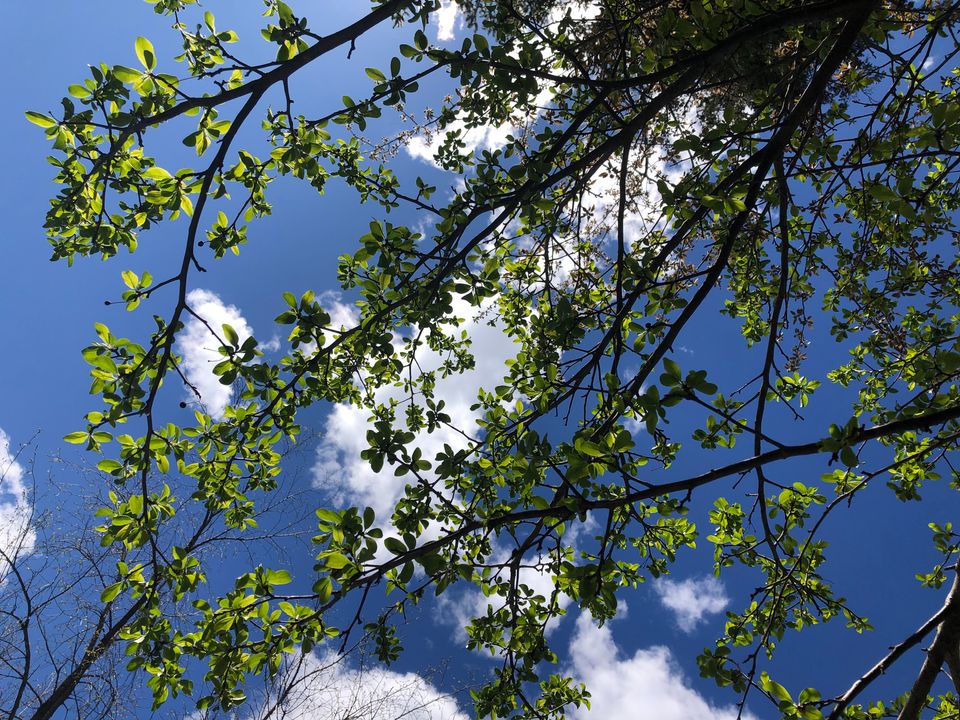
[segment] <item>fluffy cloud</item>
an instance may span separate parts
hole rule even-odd
[[[219,353],[220,341],[211,333],[211,329],[223,338],[222,325],[229,324],[237,333],[241,343],[254,333],[240,309],[233,305],[225,304],[217,294],[205,289],[194,289],[187,294],[188,305],[203,321],[191,314],[178,340],[179,351],[183,357],[182,368],[187,378],[200,393],[202,405],[213,418],[221,418],[233,395],[233,387],[221,384],[213,371],[214,366],[225,358]],[[356,324],[358,317],[355,308],[341,301],[341,294],[327,291],[319,295],[318,300],[331,316],[330,326],[334,329],[349,328]],[[266,352],[276,352],[287,345],[280,337],[275,336],[259,347]],[[196,396],[190,391],[187,400],[196,400]],[[301,348],[308,354],[311,350],[311,346]]]
[[[315,486],[325,490],[336,504],[374,507],[381,524],[388,518],[410,480],[406,477],[395,477],[389,465],[381,473],[374,473],[367,462],[360,458],[360,452],[368,447],[366,436],[369,414],[367,410],[344,404],[334,406],[326,421],[323,439],[318,449],[313,472]],[[435,396],[445,401],[444,411],[450,416],[453,427],[469,431],[474,425],[477,415],[470,407],[476,402],[479,387],[497,385],[506,372],[505,361],[515,353],[514,343],[496,325],[490,326],[483,315],[477,316],[477,310],[460,301],[455,306],[455,311],[465,321],[458,327],[470,336],[476,366],[471,372],[437,379]],[[424,458],[432,461],[446,443],[455,449],[464,447],[466,441],[461,433],[443,426],[432,433],[419,433],[411,445],[421,449]],[[444,358],[425,347],[418,352],[418,366],[421,371],[437,370]],[[376,398],[382,402],[401,397],[401,389],[383,387]]]
[[[414,673],[398,673],[377,666],[361,670],[348,666],[345,660],[334,655],[320,656],[309,654],[302,656],[290,672],[289,678],[295,682],[278,706],[275,698],[247,720],[258,720],[268,717],[289,720],[341,720],[357,718],[369,720],[468,720],[452,697],[443,693],[422,676]]]
[[[318,300],[330,316],[330,327],[336,330],[353,327],[359,320],[359,315],[356,307],[343,302],[341,293],[332,291],[325,291],[319,295]]]
[[[691,688],[668,648],[656,646],[636,651],[632,656],[624,656],[608,625],[598,629],[586,613],[579,615],[570,644],[570,660],[565,670],[586,684],[591,694],[591,708],[571,708],[567,715],[574,720],[601,718],[608,720],[735,720],[739,715],[733,706],[717,707]],[[286,720],[342,720],[347,717],[368,720],[468,720],[454,698],[444,693],[421,675],[414,673],[399,673],[377,666],[358,669],[332,654],[320,656],[312,653],[303,656],[287,667],[287,681],[292,682],[280,701],[275,694],[260,709],[244,718],[248,720],[282,717]],[[756,720],[752,714],[744,712],[743,720]]]
[[[488,608],[498,609],[504,605],[505,598],[495,595],[488,597],[472,586],[463,592],[449,591],[439,596],[434,613],[437,622],[452,628],[455,634],[454,639],[461,643],[467,640],[466,628],[473,619],[486,615]],[[518,581],[520,585],[525,585],[539,595],[549,598],[554,589],[554,583],[551,575],[531,566],[523,566],[518,573]],[[511,555],[502,548],[496,555],[494,562],[506,562]],[[565,608],[570,604],[570,598],[562,594],[558,598],[559,605]],[[559,625],[559,620],[553,620],[546,627],[547,634],[552,633]],[[481,656],[495,660],[498,657],[485,653]]]
[[[499,596],[485,596],[480,590],[471,589],[461,592],[449,591],[439,596],[435,613],[438,622],[452,626],[455,631],[457,640],[462,642],[467,639],[466,627],[473,618],[485,615],[489,606],[496,609],[502,606],[506,599]],[[521,566],[518,575],[519,584],[528,586],[535,593],[549,599],[555,588],[555,582],[551,573],[540,568],[539,562],[545,558],[528,557],[525,564]],[[588,537],[596,532],[598,527],[592,514],[588,513],[585,522],[572,524],[563,537],[565,543],[577,552],[582,538]],[[507,563],[513,548],[501,545],[496,547],[492,563]],[[563,616],[549,620],[545,630],[548,637],[558,628]],[[564,609],[570,605],[571,598],[561,592],[557,598],[558,605]]]
[[[632,656],[625,657],[617,645],[608,624],[601,628],[595,626],[587,613],[579,615],[570,646],[572,675],[586,684],[591,694],[591,708],[573,709],[568,715],[575,720],[602,718],[606,720],[687,720],[692,717],[701,720],[735,720],[739,715],[735,707],[715,707],[689,686],[668,648],[660,646],[637,650]],[[754,717],[749,714],[744,714],[746,720]]]
[[[269,341],[260,344],[259,347],[264,353],[271,352],[275,352],[279,350],[281,346],[280,339],[278,335],[274,335]]]
[[[639,180],[640,186],[632,189],[633,206],[627,208],[624,221],[625,238],[629,246],[655,229],[665,228],[666,220],[663,214],[663,201],[656,182],[661,178],[670,186],[675,186],[689,168],[687,162],[667,164],[664,147],[647,149],[641,139],[633,150],[634,165],[648,167],[648,175]],[[463,119],[454,119],[442,133],[430,132],[410,138],[406,148],[409,155],[435,165],[434,157],[449,132],[461,131],[462,152],[470,153],[480,150],[496,150],[507,144],[508,136],[517,134],[522,128],[536,121],[543,109],[551,104],[554,83],[545,80],[539,82],[539,92],[527,112],[518,112],[505,123],[483,125],[467,129]],[[619,161],[612,160],[591,177],[584,198],[584,209],[588,211],[599,228],[615,226],[615,217],[619,204]],[[590,32],[589,22],[602,12],[602,4],[594,0],[566,0],[550,10],[548,24],[559,23],[568,13],[577,24],[567,31],[573,35]],[[453,40],[453,28],[459,17],[459,11],[453,0],[444,0],[436,14],[438,40]],[[698,107],[691,105],[685,108],[680,128],[669,140],[680,136],[699,133]],[[560,282],[578,262],[571,256],[564,257],[563,238],[558,238],[558,263],[553,276]]]
[[[658,580],[653,586],[663,605],[674,613],[678,625],[685,632],[690,632],[708,615],[715,614],[723,611],[729,603],[729,599],[720,580],[712,576],[705,576],[701,578],[691,578],[681,581],[675,581],[665,578]]]
[[[657,646],[639,650],[627,657],[617,645],[609,624],[599,629],[585,612],[579,616],[571,639],[569,664],[564,670],[586,684],[591,694],[591,708],[571,708],[567,715],[574,720],[601,718],[608,720],[733,720],[738,717],[737,709],[731,706],[717,707],[691,688],[668,648]],[[246,716],[246,720],[282,717],[286,720],[342,720],[347,717],[368,720],[466,720],[467,716],[450,695],[445,694],[427,679],[417,673],[400,673],[376,666],[358,669],[332,654],[322,655],[312,653],[303,656],[287,667],[287,679],[294,681],[278,705],[276,695],[255,712]],[[756,720],[752,714],[744,712],[743,720]]]
[[[4,554],[0,558],[0,583],[10,568],[3,556],[10,559],[31,553],[35,543],[35,534],[29,525],[31,510],[28,493],[24,483],[24,472],[22,467],[16,460],[16,454],[11,452],[9,436],[0,429],[0,550]]]
[[[440,8],[436,12],[435,16],[436,22],[436,36],[438,41],[444,42],[453,40],[455,37],[455,31],[460,12],[458,5],[452,0],[441,0]]]
[[[237,333],[241,343],[252,334],[252,330],[238,308],[224,303],[219,296],[209,290],[195,289],[188,293],[186,298],[190,307],[205,323],[192,316],[188,320],[178,340],[179,350],[183,358],[182,366],[186,377],[200,393],[203,406],[212,417],[220,418],[233,396],[233,387],[219,383],[219,378],[212,372],[214,366],[223,359],[219,352],[220,343],[212,333],[211,329],[222,337],[222,324],[230,324]]]
[[[552,95],[553,83],[544,80],[540,85],[540,90],[533,102],[533,108],[529,114],[519,113],[508,122],[496,125],[490,124],[466,129],[463,120],[454,120],[443,132],[415,136],[408,141],[406,149],[409,155],[433,164],[435,155],[448,133],[460,130],[464,132],[460,138],[464,145],[460,152],[471,153],[478,149],[494,150],[505,146],[508,136],[539,116],[540,109],[548,104]],[[556,23],[569,11],[574,20],[590,20],[601,13],[601,5],[593,0],[570,0],[550,10],[550,23]],[[460,10],[454,0],[441,0],[440,7],[435,14],[438,41],[444,42],[454,40],[455,29],[460,19]]]
[[[494,150],[505,145],[508,137],[516,128],[513,124],[487,125],[466,129],[466,123],[459,119],[453,121],[443,133],[432,133],[428,135],[417,135],[410,139],[406,147],[408,154],[412,157],[434,164],[434,156],[444,141],[448,133],[456,131],[463,131],[460,139],[465,145],[460,152],[471,153],[478,149]]]

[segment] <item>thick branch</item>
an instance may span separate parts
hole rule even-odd
[[[919,720],[920,714],[927,704],[927,698],[938,675],[948,655],[955,655],[960,638],[960,571],[955,575],[953,584],[942,609],[938,614],[941,618],[935,639],[929,649],[916,679],[909,693],[908,698],[897,720]],[[960,565],[954,568],[960,570]]]
[[[80,661],[67,676],[36,709],[30,720],[49,720],[54,714],[70,697],[77,686],[92,666],[114,642],[120,632],[136,615],[146,603],[150,596],[145,594],[135,601],[121,618],[112,624],[108,631],[97,641],[93,642],[86,648]]]
[[[158,125],[197,109],[216,107],[236,99],[254,95],[262,96],[269,88],[286,80],[298,70],[318,58],[343,45],[354,42],[366,32],[396,14],[409,4],[410,0],[390,0],[352,24],[323,38],[303,52],[250,82],[215,94],[192,98],[181,102],[159,113],[145,117],[123,128],[112,142],[110,150],[106,152],[96,161],[90,175],[94,174],[98,168],[109,162],[117,148],[121,148],[130,137],[142,132],[151,126]]]
[[[942,607],[907,638],[892,647],[889,653],[885,656],[860,678],[837,700],[833,710],[826,720],[839,720],[844,710],[862,691],[883,674],[903,655],[922,641],[925,637],[942,623],[950,610],[957,602],[958,582],[960,582],[960,574],[956,578],[947,599]]]
[[[550,517],[563,521],[583,512],[592,510],[622,508],[640,502],[679,492],[689,493],[716,480],[749,472],[768,464],[787,459],[830,452],[824,445],[833,439],[831,437],[808,443],[782,447],[685,479],[651,486],[620,497],[581,501],[574,510],[567,506],[553,506],[542,509],[530,509],[472,521],[438,539],[429,542],[372,568],[358,579],[354,587],[376,580],[389,570],[400,567],[409,561],[435,553],[475,531],[483,529],[492,530],[526,521]],[[850,445],[932,427],[960,418],[960,405],[923,415],[897,420],[867,428],[862,428],[848,438]]]

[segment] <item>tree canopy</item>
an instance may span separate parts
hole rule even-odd
[[[784,687],[772,661],[785,636],[828,621],[867,631],[870,622],[834,588],[825,529],[869,493],[890,492],[905,504],[923,502],[933,482],[960,489],[950,457],[960,437],[957,234],[960,128],[956,56],[960,5],[951,2],[722,0],[472,0],[460,3],[467,31],[459,47],[431,43],[423,30],[441,7],[439,0],[384,0],[344,27],[329,27],[323,11],[267,0],[261,39],[240,38],[192,0],[149,0],[172,24],[183,52],[166,58],[141,36],[129,65],[94,65],[54,113],[26,113],[51,139],[58,191],[45,222],[55,261],[99,256],[119,267],[111,301],[154,317],[152,329],[131,340],[99,323],[87,349],[94,401],[84,425],[64,439],[90,450],[114,486],[96,527],[117,571],[101,595],[110,617],[75,669],[32,713],[51,718],[94,661],[115,642],[126,648],[130,670],[145,671],[156,707],[180,693],[193,694],[200,709],[238,707],[247,677],[279,672],[287,655],[322,644],[344,647],[365,633],[386,663],[403,653],[394,625],[406,609],[458,586],[476,588],[489,603],[467,626],[468,645],[498,657],[497,671],[472,693],[478,717],[557,717],[589,700],[589,689],[558,670],[548,631],[572,605],[602,622],[614,618],[623,589],[668,572],[682,547],[710,546],[716,573],[747,572],[757,588],[729,613],[722,636],[697,659],[701,672],[771,717],[838,718],[956,716],[959,690],[935,685],[942,667],[960,684],[958,536],[937,502],[928,508],[937,565],[910,569],[922,585],[941,590],[945,604],[871,667],[855,667],[832,688]],[[369,228],[338,261],[335,278],[356,312],[344,322],[309,288],[291,288],[276,302],[286,340],[277,359],[232,325],[207,326],[220,345],[214,373],[237,394],[219,411],[186,372],[178,344],[189,321],[205,322],[192,291],[202,273],[227,272],[230,256],[267,239],[257,230],[284,175],[323,193],[341,183],[369,208]],[[286,567],[243,568],[232,587],[211,594],[201,548],[220,532],[251,532],[283,473],[284,443],[297,439],[308,409],[333,402],[365,410],[363,459],[376,475],[406,477],[405,491],[389,510],[335,505],[318,508],[314,575],[295,579]],[[483,381],[469,411],[450,409],[444,380],[476,368],[486,351],[465,328],[489,325],[511,340],[510,358]],[[354,73],[356,90],[336,107],[315,108],[305,76],[338,67]],[[394,170],[393,155],[415,141],[459,181],[449,192],[430,179]],[[876,696],[874,683],[924,642],[933,643],[896,698]],[[177,268],[129,271],[127,255],[162,231]],[[684,353],[719,313],[740,328],[717,347]],[[384,47],[380,66],[363,68],[342,61],[374,36]],[[195,160],[152,149],[169,132],[182,139]],[[339,206],[320,203],[317,223]]]

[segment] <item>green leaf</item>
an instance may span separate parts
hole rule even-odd
[[[791,702],[791,697],[785,687],[770,678],[766,671],[761,674],[761,687],[778,702]]]
[[[225,337],[228,343],[233,346],[239,346],[239,336],[238,334],[231,325],[224,323],[222,327]]]
[[[156,181],[161,180],[170,179],[173,177],[166,169],[156,166],[155,166],[148,169],[142,173],[142,177]]]
[[[332,581],[328,575],[321,578],[313,585],[312,590],[316,595],[319,602],[324,603],[331,597],[333,588]]]
[[[87,441],[90,437],[87,432],[80,431],[76,431],[68,434],[64,436],[64,440],[69,443],[76,444],[81,444]]]
[[[384,545],[392,554],[399,555],[406,553],[409,549],[402,541],[395,537],[389,536],[384,541]]]
[[[135,51],[137,56],[141,63],[148,71],[152,71],[156,65],[156,59],[154,49],[152,43],[147,39],[141,36],[136,39],[135,44]]]
[[[341,520],[340,514],[334,511],[323,508],[317,508],[315,512],[320,519],[328,523],[335,524],[339,524]]]
[[[607,449],[590,440],[583,438],[576,438],[574,445],[576,450],[585,455],[592,457],[603,457],[609,454]]]
[[[267,582],[272,585],[285,585],[290,583],[292,579],[290,572],[286,570],[267,570],[266,577]]]
[[[92,94],[91,90],[83,85],[73,84],[67,87],[69,94],[76,98],[83,99],[91,96]]]
[[[340,553],[332,553],[324,557],[324,564],[326,568],[334,570],[343,568],[350,564],[350,561],[348,557]]]
[[[842,463],[848,467],[854,467],[860,464],[855,452],[847,445],[840,450],[839,457]]]
[[[117,582],[106,587],[102,592],[100,596],[100,601],[104,603],[108,603],[114,600],[119,595],[123,587],[123,582]]]
[[[741,198],[726,198],[724,202],[724,209],[728,212],[741,212],[746,211],[747,207]]]
[[[681,369],[677,363],[667,357],[663,362],[665,373],[669,376],[679,381],[682,377]]]
[[[369,67],[365,69],[366,75],[370,78],[376,82],[381,83],[386,81],[386,76],[379,69]]]
[[[446,567],[446,563],[442,557],[436,554],[429,554],[419,558],[419,562],[422,566],[427,574],[431,576],[435,576]]]
[[[106,459],[98,462],[97,467],[101,472],[111,473],[122,468],[123,467],[121,463],[112,459]]]
[[[54,127],[58,124],[57,121],[52,118],[36,112],[28,111],[25,114],[26,118],[32,123],[42,128],[49,128]]]
[[[886,185],[878,183],[866,185],[867,192],[874,198],[882,202],[890,202],[898,199],[899,197],[898,193]]]

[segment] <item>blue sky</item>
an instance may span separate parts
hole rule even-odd
[[[147,233],[135,257],[120,256],[107,263],[80,259],[73,268],[51,263],[41,224],[49,197],[55,192],[43,134],[24,120],[23,110],[53,110],[67,85],[85,77],[87,63],[133,64],[133,40],[139,34],[151,38],[163,63],[174,53],[174,35],[145,2],[54,0],[46,4],[11,3],[0,34],[8,69],[0,123],[6,147],[5,170],[0,179],[4,216],[4,268],[0,285],[0,319],[6,351],[0,356],[0,425],[13,450],[36,435],[38,497],[53,502],[42,485],[45,474],[65,471],[51,459],[58,455],[80,462],[81,456],[59,438],[82,426],[82,415],[90,408],[87,369],[79,351],[93,339],[93,322],[106,322],[117,334],[143,335],[150,316],[103,304],[121,293],[120,271],[149,269],[157,278],[175,266],[182,221]],[[684,554],[672,579],[625,594],[626,614],[599,631],[573,609],[554,634],[565,666],[594,685],[596,718],[726,717],[735,698],[698,677],[694,657],[722,629],[722,610],[740,608],[756,579],[736,571],[720,584],[708,579],[712,551],[703,540],[697,551]],[[919,589],[911,577],[934,562],[927,525],[930,506],[903,505],[882,489],[858,500],[854,512],[838,513],[826,530],[835,546],[828,572],[842,594],[871,618],[878,631],[860,638],[836,625],[786,639],[777,667],[783,684],[818,685],[826,692],[838,693],[940,604],[941,594]],[[279,332],[272,319],[281,309],[281,292],[336,291],[335,260],[365,232],[372,209],[357,206],[349,192],[333,185],[323,198],[292,181],[282,180],[273,188],[274,216],[255,225],[240,257],[213,264],[193,287],[212,318],[225,317],[266,344]],[[362,413],[327,407],[305,417],[313,431],[291,461],[298,478],[316,501],[386,502],[390,495],[351,457],[363,436]],[[426,606],[402,633],[410,649],[393,672],[380,675],[387,687],[415,681],[411,675],[448,660],[446,682],[452,686],[493,667],[491,661],[465,652],[454,621],[471,602],[458,588],[440,606]],[[369,86],[362,68],[383,63],[383,47],[399,41],[388,32],[365,39],[349,63],[342,55],[312,70],[293,87],[304,112],[338,105],[340,96]],[[679,362],[715,366],[718,380],[733,378],[743,357],[735,322],[713,309],[692,325]],[[243,38],[257,37],[258,5],[212,3],[221,27],[235,27]],[[798,443],[822,436],[826,425],[850,414],[838,392],[796,429]],[[510,345],[493,329],[474,324],[484,372],[494,371]],[[419,174],[446,188],[456,179],[402,150],[392,164],[398,174]],[[334,3],[315,13],[314,28],[338,27],[366,4]],[[836,362],[825,338],[816,338],[805,374],[818,378]],[[158,157],[183,156],[183,149],[172,135],[153,145]],[[799,480],[825,471],[820,460],[790,466]],[[312,561],[306,554],[283,561],[308,578]],[[195,337],[197,378],[204,374],[203,333]],[[945,488],[931,487],[929,502],[956,503]],[[349,313],[349,298],[326,295],[328,304]],[[774,716],[756,697],[750,707],[758,718]],[[470,383],[448,389],[452,398],[469,398]],[[895,672],[885,686],[892,689],[907,676]],[[449,714],[458,711],[447,701],[431,706]],[[709,528],[704,511],[694,511],[703,532]],[[159,297],[155,312],[162,313],[171,299]],[[340,669],[337,682],[350,683],[349,670]],[[680,463],[677,472],[706,470]],[[900,673],[920,666],[916,657]],[[461,696],[458,710],[466,712],[469,704]],[[422,219],[408,215],[403,218],[413,226]],[[704,509],[707,492],[694,505]],[[425,698],[436,690],[422,685]]]

